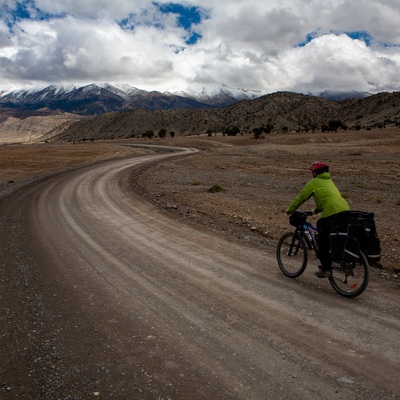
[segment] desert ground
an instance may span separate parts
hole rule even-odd
[[[194,137],[168,142],[202,149],[200,154],[185,159],[159,164],[140,175],[139,183],[150,200],[183,219],[207,225],[253,243],[258,242],[273,249],[282,233],[289,228],[287,216],[284,211],[311,176],[308,168],[314,160],[328,162],[333,179],[352,209],[374,212],[383,249],[383,258],[378,268],[392,272],[396,276],[400,269],[400,257],[399,234],[400,219],[398,211],[400,206],[400,128],[369,131],[352,131],[331,133],[275,134],[266,135],[260,141],[248,136],[231,137],[219,136],[198,138]],[[209,188],[214,185],[220,185],[224,190],[216,193],[210,193]],[[311,200],[304,205],[302,209],[312,209],[315,203]]]
[[[142,155],[151,151],[144,148],[133,148],[125,145],[141,143],[159,145],[193,147],[200,150],[199,154],[180,160],[161,163],[135,177],[134,185],[140,186],[145,197],[180,218],[212,227],[251,242],[259,242],[273,248],[283,231],[288,228],[287,216],[284,212],[287,206],[311,177],[308,168],[313,161],[322,160],[330,164],[332,177],[353,210],[374,211],[383,250],[383,258],[379,267],[396,275],[400,270],[400,254],[399,237],[400,217],[398,211],[400,207],[400,128],[321,133],[271,133],[256,141],[251,135],[231,137],[222,135],[177,137],[158,140],[132,140],[120,141],[124,146],[117,145],[111,141],[106,141],[75,144],[68,143],[20,145],[4,145],[0,147],[0,189],[40,175],[58,172],[79,166],[131,155]],[[224,190],[210,194],[209,188],[217,184]],[[312,208],[313,204],[311,199],[304,207]]]
[[[0,362],[0,396],[12,399],[86,399],[90,398],[157,399],[372,398],[380,399],[400,396],[396,377],[400,351],[398,347],[398,292],[400,288],[399,245],[400,174],[399,170],[400,132],[398,128],[366,131],[269,134],[258,140],[250,136],[194,136],[142,141],[135,140],[0,146],[0,182],[2,263],[0,280],[2,311],[0,322],[5,332],[0,338],[3,356]],[[276,266],[274,252],[278,238],[291,228],[284,210],[311,176],[308,167],[316,159],[329,163],[334,181],[353,209],[374,212],[383,252],[381,263],[372,267],[371,282],[365,293],[355,300],[339,298],[325,282],[312,276],[316,265],[298,282],[283,277]],[[171,146],[199,150],[172,157],[164,150],[131,146],[136,144]],[[157,154],[166,155],[147,164],[139,160]],[[208,190],[216,184],[222,190],[215,192]],[[303,209],[314,207],[311,200]]]

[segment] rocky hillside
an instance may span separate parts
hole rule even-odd
[[[54,138],[60,140],[105,139],[139,137],[148,132],[153,132],[156,136],[162,128],[168,133],[173,132],[178,135],[207,134],[221,132],[226,128],[235,126],[244,134],[253,132],[254,128],[272,128],[276,131],[306,131],[319,129],[333,120],[340,121],[350,129],[361,127],[379,127],[400,125],[400,92],[376,94],[365,98],[339,102],[312,96],[287,92],[279,92],[250,100],[243,100],[226,107],[211,109],[199,109],[147,110],[140,108],[131,111],[109,113],[99,116],[84,117],[72,114],[61,114],[49,117],[46,109],[35,111],[35,116],[27,117],[26,110],[16,118],[6,113],[0,114],[0,142],[20,142],[44,140]]]
[[[140,109],[123,113],[110,113],[98,117],[86,119],[73,124],[58,136],[58,139],[67,140],[121,138],[141,136],[146,132],[152,131],[156,134],[162,129],[179,135],[200,134],[219,132],[230,126],[237,126],[241,133],[251,133],[254,128],[273,126],[274,130],[286,130],[297,131],[318,129],[332,120],[339,120],[349,128],[385,126],[400,124],[400,93],[384,93],[371,96],[367,98],[340,102],[300,94],[285,92],[279,92],[252,100],[244,100],[227,107],[209,110],[198,110],[186,109],[163,111],[151,111]]]
[[[17,118],[12,116],[4,117],[0,117],[0,143],[31,143],[49,140],[66,130],[67,130],[70,125],[77,121],[79,117],[72,114],[64,113],[58,115],[40,116],[36,115],[23,118]]]
[[[343,111],[342,117],[346,120],[350,120],[354,123],[359,123],[365,126],[374,126],[396,124],[400,124],[400,92],[394,92],[392,93],[381,93],[359,100],[347,100],[342,103],[341,104]]]

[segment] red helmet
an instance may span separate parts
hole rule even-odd
[[[311,166],[310,169],[313,173],[313,175],[317,175],[324,172],[328,172],[329,170],[329,165],[328,165],[325,163],[319,161],[315,161]]]

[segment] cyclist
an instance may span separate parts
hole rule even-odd
[[[322,213],[320,218],[317,222],[317,227],[319,231],[318,239],[319,251],[319,258],[321,265],[315,275],[319,278],[324,278],[331,277],[332,259],[330,251],[330,225],[332,217],[336,214],[350,209],[349,205],[340,193],[338,189],[332,180],[329,171],[329,165],[319,161],[315,161],[310,167],[313,177],[304,187],[297,197],[293,201],[285,211],[290,214],[297,210],[304,202],[313,197],[317,207],[312,211],[315,213]]]

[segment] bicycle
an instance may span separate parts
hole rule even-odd
[[[276,253],[278,265],[283,274],[291,278],[299,277],[306,269],[308,261],[309,251],[314,251],[318,259],[318,229],[307,221],[307,217],[315,214],[311,211],[297,211],[290,216],[290,221],[291,225],[295,226],[295,231],[288,232],[283,235],[278,242]],[[361,250],[357,250],[357,258],[350,260],[334,261],[332,264],[332,276],[328,278],[331,285],[336,292],[342,296],[350,298],[358,296],[364,292],[368,285],[369,281],[369,264],[366,256]]]

